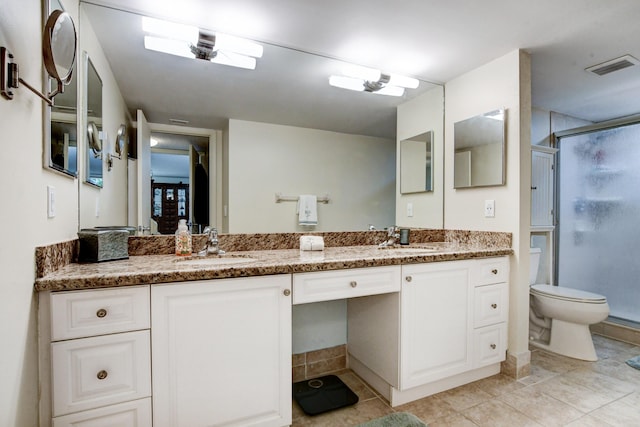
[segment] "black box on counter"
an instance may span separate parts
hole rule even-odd
[[[80,244],[79,261],[84,262],[98,262],[114,260],[128,259],[128,239],[130,232],[126,229],[116,229],[92,228],[90,229],[82,229],[78,234]]]

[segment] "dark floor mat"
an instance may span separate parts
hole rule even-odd
[[[335,375],[329,375],[313,379],[297,382],[293,384],[293,398],[307,415],[315,415],[319,414],[354,404],[358,402],[358,396],[352,391]]]

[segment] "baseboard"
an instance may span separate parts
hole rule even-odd
[[[640,345],[640,329],[635,328],[610,321],[607,320],[590,326],[591,333],[622,341],[636,345]]]

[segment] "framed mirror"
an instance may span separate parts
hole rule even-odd
[[[85,102],[86,108],[84,112],[86,128],[85,134],[86,142],[86,171],[85,182],[94,186],[99,187],[103,187],[102,134],[102,81],[88,55],[86,55],[86,73],[85,90],[86,100]]]
[[[429,131],[419,135],[400,141],[400,190],[401,194],[415,193],[433,191],[433,169],[432,165],[433,151],[433,131]]]
[[[74,24],[67,16],[59,13],[65,9],[59,0],[51,0],[45,3],[46,15],[64,20],[51,29],[45,28],[44,42],[49,41],[50,49],[45,49],[46,87],[48,93],[58,92],[53,100],[53,105],[45,107],[44,157],[43,164],[45,168],[54,170],[75,178],[78,172],[77,95],[75,51],[76,53],[76,36]],[[64,91],[59,90],[64,86]],[[60,32],[57,26],[61,26]]]
[[[500,109],[454,123],[454,188],[462,188],[505,185],[505,126],[506,110]]]

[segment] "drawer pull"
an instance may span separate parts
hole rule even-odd
[[[103,380],[103,379],[107,378],[108,374],[109,373],[105,370],[102,370],[97,373],[97,377],[99,380]]]
[[[357,283],[356,281],[352,281],[351,280],[350,285],[352,288],[356,288],[357,287]]]
[[[496,348],[496,344],[492,344],[490,345],[491,349],[495,350]]]
[[[107,310],[103,308],[101,308],[96,312],[96,316],[99,318],[103,318],[106,317],[107,313]]]
[[[492,269],[491,272],[492,274],[497,275],[498,273],[498,269]]]
[[[412,280],[412,276],[406,276],[405,278],[406,282],[411,282]]]
[[[290,296],[291,292],[289,289],[285,289],[283,292],[284,296]]]
[[[493,309],[497,309],[497,305],[498,304],[494,303],[492,305],[491,303],[491,308]]]

